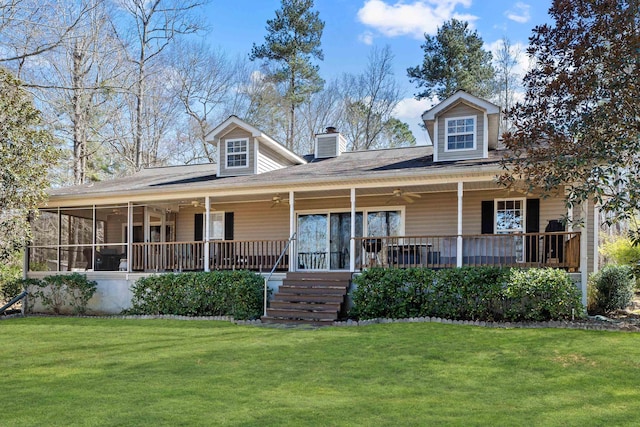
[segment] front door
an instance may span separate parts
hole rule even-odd
[[[298,268],[302,270],[348,270],[350,257],[351,223],[351,213],[322,213],[320,214],[299,214],[298,219]],[[363,214],[359,211],[356,215],[356,237],[362,236],[363,224]],[[356,260],[361,250],[356,246]]]

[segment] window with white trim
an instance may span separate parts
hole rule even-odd
[[[226,140],[226,168],[233,168],[248,167],[248,139],[239,139],[237,140]]]
[[[525,211],[526,199],[495,199],[495,230],[496,234],[513,234],[524,233],[525,229]],[[520,262],[524,261],[524,237],[518,236],[513,236],[502,243],[508,248],[512,248],[516,261]]]
[[[445,139],[445,151],[468,150],[476,149],[476,116],[471,116],[469,117],[462,117],[446,119],[445,126],[446,130]]]
[[[495,199],[495,218],[496,222],[495,227],[496,234],[504,234],[523,233],[525,229],[525,214],[524,209],[525,203],[525,199]]]

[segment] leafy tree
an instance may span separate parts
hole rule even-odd
[[[28,216],[45,198],[49,184],[46,171],[57,159],[57,152],[54,147],[51,135],[41,128],[40,113],[34,107],[30,97],[22,87],[20,82],[5,70],[0,69],[0,262],[4,263],[25,245],[29,237]]]
[[[529,53],[535,61],[535,67],[525,75],[526,101],[516,104],[511,116],[515,130],[505,135],[505,142],[512,154],[504,163],[508,170],[500,179],[505,185],[513,185],[522,178],[527,188],[541,187],[547,194],[566,184],[566,201],[571,205],[590,199],[600,203],[608,222],[631,219],[640,208],[640,68],[640,19],[638,0],[555,0],[549,11],[554,23],[534,28]]]
[[[467,22],[452,19],[438,28],[436,36],[425,35],[425,43],[420,46],[424,51],[424,59],[421,65],[406,69],[411,82],[416,83],[418,88],[424,88],[415,95],[418,100],[436,95],[441,100],[450,96],[458,90],[462,89],[479,97],[487,98],[494,92],[494,71],[491,53],[483,49],[483,41],[476,31],[471,31]]]
[[[281,9],[276,11],[276,19],[268,20],[266,29],[268,33],[265,37],[265,43],[259,46],[254,44],[250,56],[251,60],[262,59],[269,63],[274,63],[279,66],[268,71],[268,76],[271,81],[285,85],[284,97],[288,110],[288,125],[286,141],[286,146],[293,149],[296,125],[295,120],[297,107],[312,94],[321,90],[323,82],[318,73],[318,66],[312,64],[312,58],[323,60],[323,53],[320,46],[324,23],[319,17],[319,13],[313,10],[314,0],[282,0]]]

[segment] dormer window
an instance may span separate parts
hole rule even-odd
[[[469,117],[459,117],[446,119],[445,128],[446,126],[445,142],[446,140],[445,151],[476,150],[476,117],[472,116]]]
[[[248,139],[239,139],[235,140],[226,140],[226,168],[243,168],[248,166]]]

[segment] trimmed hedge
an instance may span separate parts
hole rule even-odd
[[[445,269],[436,271],[428,269],[391,269],[373,268],[354,278],[353,306],[350,312],[351,317],[362,319],[380,318],[436,317],[465,320],[507,321],[564,319],[582,315],[583,311],[579,290],[564,271],[551,269],[536,269],[522,270],[492,267],[465,267],[456,269]]]
[[[264,279],[259,275],[249,271],[238,270],[234,271],[197,272],[187,273],[170,273],[142,278],[136,281],[132,288],[133,296],[131,309],[125,311],[129,314],[166,314],[190,316],[232,316],[236,319],[251,319],[258,318],[262,314],[263,306]]]

